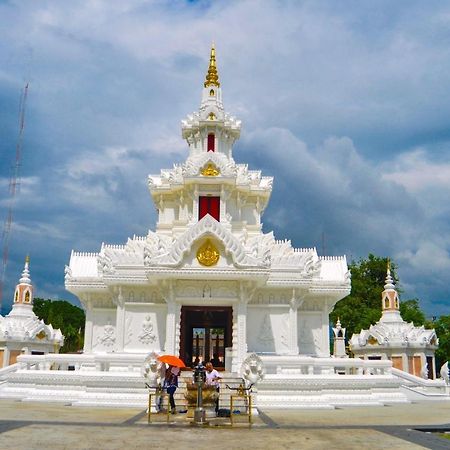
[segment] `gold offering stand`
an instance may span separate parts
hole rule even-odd
[[[184,395],[187,402],[188,412],[188,417],[193,419],[194,415],[194,411],[197,405],[197,401],[198,387],[196,383],[189,383],[186,387],[186,391]],[[215,387],[211,386],[207,386],[203,385],[202,390],[202,406],[207,407],[214,408],[218,393]]]
[[[234,404],[235,400],[243,400],[245,405],[247,409],[247,414],[239,414],[239,416],[248,416],[248,423],[250,427],[252,424],[252,399],[251,390],[252,384],[249,388],[245,388],[243,384],[241,383],[238,388],[231,388],[230,386],[226,385],[227,388],[236,391],[236,394],[232,394],[230,397],[230,420],[232,427],[234,424],[234,416],[238,414],[234,414]]]

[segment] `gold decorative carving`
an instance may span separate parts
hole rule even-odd
[[[210,162],[200,170],[201,175],[209,177],[214,177],[219,175],[220,174],[220,170],[214,164]]]
[[[367,342],[371,345],[378,345],[378,340],[372,336],[369,337]]]
[[[216,118],[215,114],[212,112],[210,112],[208,116],[208,119],[211,120],[215,120]]]
[[[39,340],[40,338],[40,340],[45,338],[46,336],[46,332],[45,334],[44,330],[41,330],[36,336]]]
[[[218,250],[208,238],[204,244],[200,246],[197,252],[197,259],[200,264],[206,266],[212,266],[216,264],[219,260],[220,254]]]

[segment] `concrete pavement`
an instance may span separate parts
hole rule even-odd
[[[182,413],[172,417],[168,425],[164,416],[155,417],[155,423],[148,425],[145,411],[134,409],[82,408],[52,404],[19,402],[0,399],[0,450],[43,449],[126,449],[207,448],[211,450],[228,449],[321,449],[414,449],[428,448],[437,449],[450,449],[450,441],[414,429],[418,427],[437,426],[450,431],[450,406],[448,402],[415,404],[384,407],[356,407],[337,410],[262,411],[250,429],[245,423],[245,417],[238,417],[238,425],[233,429],[222,420],[221,426],[212,426],[206,429],[192,428]]]

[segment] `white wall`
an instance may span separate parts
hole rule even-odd
[[[92,351],[96,353],[103,352],[111,352],[116,350],[117,337],[116,322],[116,309],[108,309],[104,308],[100,309],[94,308],[92,311],[92,321],[93,325],[92,336]]]
[[[165,333],[167,308],[165,304],[135,304],[125,304],[125,319],[124,342],[124,351],[129,352],[140,352],[161,351],[165,341]]]
[[[320,312],[299,311],[297,325],[298,323],[298,339],[299,353],[302,355],[319,355],[324,347],[322,324],[322,313]],[[327,347],[330,344],[326,343]]]
[[[285,354],[289,353],[289,311],[287,306],[257,305],[248,305],[247,320],[247,334],[248,352],[255,352]]]

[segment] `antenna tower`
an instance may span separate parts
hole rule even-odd
[[[7,264],[9,253],[9,244],[13,220],[14,210],[16,195],[20,187],[20,171],[25,124],[25,112],[29,83],[27,82],[21,92],[19,107],[19,129],[15,152],[15,160],[11,172],[9,184],[9,206],[2,233],[2,261],[0,279],[0,313],[2,309],[3,293]]]

